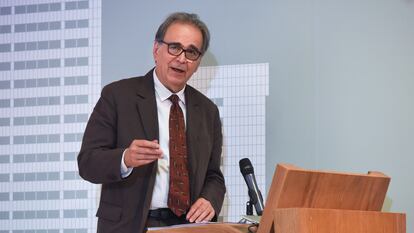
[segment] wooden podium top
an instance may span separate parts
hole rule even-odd
[[[249,224],[243,224],[221,223],[210,223],[208,224],[190,224],[174,226],[171,227],[150,229],[146,232],[149,233],[203,233],[213,233],[211,232],[218,233],[247,233]]]
[[[351,210],[376,211],[380,211],[384,201],[390,180],[389,177],[379,172],[368,172],[368,174],[359,174],[319,171],[302,169],[291,165],[283,164],[278,164],[275,172],[265,205],[258,232],[263,233],[271,232],[273,220],[272,212],[277,208],[310,208]]]

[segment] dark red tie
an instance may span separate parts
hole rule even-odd
[[[187,164],[187,153],[186,138],[184,118],[182,110],[179,105],[179,97],[176,95],[172,95],[168,98],[172,103],[170,110],[169,121],[169,143],[170,165],[170,179],[169,183],[168,206],[177,216],[180,216],[186,212],[190,207],[189,188],[189,178]]]

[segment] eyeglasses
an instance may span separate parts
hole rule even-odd
[[[202,54],[198,49],[193,46],[189,46],[191,47],[187,49],[184,49],[182,45],[179,43],[175,42],[169,43],[162,40],[161,40],[157,42],[162,43],[163,43],[167,45],[168,47],[168,53],[171,55],[175,56],[179,56],[184,52],[186,59],[193,61],[196,61]]]

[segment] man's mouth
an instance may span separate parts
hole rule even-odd
[[[179,68],[171,67],[172,70],[179,73],[183,73],[186,71],[184,70]]]

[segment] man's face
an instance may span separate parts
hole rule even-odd
[[[200,65],[201,55],[197,60],[193,61],[187,59],[184,52],[177,56],[169,54],[168,49],[168,44],[157,42],[154,42],[153,54],[156,65],[156,73],[161,83],[171,91],[175,93],[182,89]],[[179,43],[184,49],[195,48],[201,51],[203,40],[201,31],[196,27],[190,24],[180,23],[172,23],[166,31],[163,41],[167,43]]]

